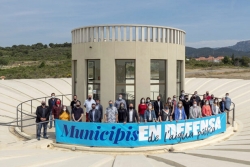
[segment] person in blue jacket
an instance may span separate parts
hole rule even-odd
[[[184,107],[182,101],[179,101],[178,104],[175,109],[175,119],[176,121],[181,120],[186,120],[187,118],[187,116],[186,116]]]

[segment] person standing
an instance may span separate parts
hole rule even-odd
[[[177,102],[176,95],[174,95],[173,98],[172,103],[173,109],[171,114],[172,116],[172,120],[175,120],[175,110],[177,106]]]
[[[209,96],[209,91],[206,91],[206,99],[209,101],[211,98],[210,94]]]
[[[197,103],[198,102],[194,101],[193,106],[190,107],[189,112],[189,118],[191,119],[202,118],[201,109],[201,107],[197,105]]]
[[[215,115],[219,114],[222,112],[220,110],[218,98],[215,98],[213,104],[211,108],[212,110],[212,114]]]
[[[205,105],[203,105],[202,110],[202,116],[204,117],[211,116],[212,112],[211,113],[211,108],[209,104],[209,102],[207,99],[205,102]]]
[[[89,122],[88,118],[90,118],[88,116],[89,112],[92,108],[92,104],[96,102],[92,99],[92,95],[90,93],[88,96],[88,99],[85,100],[84,106],[86,109],[86,122]]]
[[[151,104],[151,100],[150,97],[147,97],[146,100],[146,101],[147,106],[150,102]]]
[[[122,94],[119,94],[118,98],[115,102],[114,107],[116,107],[118,109],[120,107],[120,103],[123,103],[125,107],[125,109],[127,109],[127,105],[125,100],[123,98]]]
[[[214,96],[215,95],[211,94],[211,97],[209,101],[210,107],[212,107],[214,102]]]
[[[113,106],[113,102],[111,99],[109,102],[109,107],[106,108],[105,117],[106,122],[110,123],[114,123],[118,122],[118,113],[117,108]]]
[[[157,101],[154,102],[154,109],[157,120],[159,116],[162,109],[163,109],[163,105],[161,101],[161,97],[159,96],[157,96]]]
[[[198,106],[200,106],[201,100],[201,98],[199,96],[197,91],[195,91],[194,94],[194,96]]]
[[[160,121],[171,121],[171,113],[169,109],[169,103],[167,103],[163,106],[165,107],[161,110],[160,119]]]
[[[103,116],[103,107],[100,103],[100,100],[98,99],[96,99],[96,109],[99,110],[100,114],[101,114],[100,118],[100,122],[102,122]]]
[[[124,103],[121,102],[119,107],[118,110],[118,122],[121,123],[126,123],[127,117],[127,109],[126,111]]]
[[[129,106],[129,108],[127,112],[127,121],[125,122],[132,123],[136,123],[134,122],[140,123],[140,120],[138,116],[137,112],[134,108],[132,103],[130,103]]]
[[[201,109],[203,106],[204,104],[205,106],[205,102],[207,99],[206,94],[203,95],[203,99],[200,104]]]
[[[225,97],[223,97],[219,104],[221,112],[225,112]]]
[[[88,114],[89,118],[89,122],[98,122],[99,123],[101,119],[101,114],[99,110],[97,109],[96,108],[96,104],[94,103],[92,104],[92,108],[89,112],[89,116]]]
[[[50,113],[48,105],[47,107],[45,101],[42,101],[41,104],[41,106],[38,106],[36,112],[37,117],[36,118],[36,123],[39,123],[37,128],[37,140],[40,140],[41,134],[41,130],[43,126],[43,138],[48,139],[47,134],[47,128],[48,122],[45,122],[49,120]]]
[[[189,118],[189,111],[191,105],[192,107],[191,103],[192,105],[191,101],[189,101],[188,95],[185,95],[185,100],[182,101],[184,107],[185,113],[187,117],[188,120]]]
[[[53,117],[52,114],[53,116],[52,112],[53,106],[56,105],[57,98],[55,98],[55,93],[51,93],[51,97],[48,101],[48,103],[49,107],[48,107],[50,114],[50,120],[51,120],[49,124],[49,129],[51,129],[53,124],[53,120],[52,122]]]
[[[65,104],[64,106],[63,104],[61,112],[59,114],[59,119],[62,120],[66,121],[70,121],[70,114]]]
[[[73,101],[72,99],[70,106],[71,106],[71,112],[73,109],[74,108],[76,107],[76,102],[79,101],[81,105],[81,103],[78,99],[77,101],[77,95],[74,95],[73,97]]]
[[[184,109],[182,101],[180,101],[179,100],[178,105],[175,110],[175,119],[176,121],[181,120],[186,120],[187,118],[185,113],[185,109]]]
[[[53,116],[52,114],[53,120],[58,119],[59,119],[59,115],[62,109],[61,103],[62,102],[58,99],[57,98],[56,105],[53,106],[52,112]]]
[[[72,115],[72,120],[75,122],[82,122],[83,115],[84,113],[83,108],[80,107],[80,103],[81,102],[77,101],[76,106],[77,107],[73,108]]]
[[[157,120],[155,112],[152,104],[150,104],[152,103],[148,104],[148,107],[144,114],[144,119],[145,123],[148,122],[153,122],[153,121],[157,122]]]
[[[229,98],[229,93],[226,93],[225,100],[225,110],[227,113],[227,124],[230,124],[229,119],[229,115],[231,104],[231,98]]]
[[[173,110],[174,112],[173,105],[172,101],[170,97],[168,97],[167,101],[168,109],[169,107],[170,117],[171,121],[172,121],[174,117],[173,118],[174,113]]]
[[[179,97],[179,101],[181,101],[185,100],[185,91],[183,90],[182,89],[181,94]]]
[[[145,103],[145,99],[143,98],[141,98],[140,103],[138,106],[138,110],[140,119],[140,122],[143,122],[144,118],[144,114],[147,109],[147,104]]]

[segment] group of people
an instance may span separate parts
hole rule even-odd
[[[53,120],[58,119],[68,121],[82,122],[83,116],[86,115],[86,122],[97,122],[120,123],[130,123],[151,122],[174,121],[200,118],[218,114],[224,112],[230,112],[231,100],[228,93],[219,101],[212,93],[210,96],[208,91],[203,95],[203,99],[200,98],[196,90],[189,100],[189,95],[185,94],[184,90],[182,90],[178,100],[175,94],[172,100],[169,96],[166,102],[163,103],[160,96],[158,96],[156,101],[153,102],[149,97],[145,98],[141,98],[140,103],[138,106],[138,113],[134,106],[132,102],[127,106],[126,102],[123,98],[121,93],[117,99],[114,103],[111,99],[108,103],[108,106],[104,112],[103,107],[100,103],[99,99],[93,100],[92,95],[88,95],[88,99],[86,99],[83,105],[85,108],[86,112],[84,115],[84,110],[81,106],[81,102],[78,100],[76,95],[73,96],[73,99],[70,105],[71,111],[71,115],[66,105],[62,104],[60,99],[56,98],[54,93],[51,94],[51,97],[48,101],[48,105],[47,107],[45,101],[41,101],[41,106],[38,106],[36,113],[37,117],[36,122],[38,123],[37,134],[37,139],[40,140],[42,126],[43,128],[43,137],[47,139],[47,127],[49,122],[49,128],[52,128]],[[227,114],[227,123],[230,124],[229,119],[229,114]]]

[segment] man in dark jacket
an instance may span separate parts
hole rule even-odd
[[[52,112],[53,106],[56,104],[57,98],[55,98],[55,93],[51,93],[51,97],[48,101],[48,106],[50,107],[48,107],[50,114],[50,120],[52,120],[52,114],[53,116]],[[50,128],[51,130],[53,123],[53,121],[50,121],[49,129]]]
[[[163,104],[161,100],[161,98],[159,95],[157,98],[157,101],[154,102],[154,110],[155,112],[156,118],[157,120],[159,116],[161,111],[163,108]]]
[[[101,114],[99,110],[97,108],[96,110],[96,105],[95,103],[92,104],[92,108],[89,112],[88,118],[89,116],[89,122],[100,122]]]
[[[129,104],[129,109],[127,111],[127,123],[136,123],[136,122],[140,123],[139,118],[137,112],[134,108],[132,103]]]
[[[96,109],[100,111],[101,117],[100,118],[100,122],[102,122],[103,116],[103,107],[100,103],[100,100],[98,99],[96,99]]]
[[[36,123],[40,123],[38,124],[37,133],[37,140],[40,140],[41,134],[41,130],[43,126],[43,137],[47,139],[48,139],[47,134],[47,128],[48,122],[45,122],[49,120],[50,110],[49,112],[48,106],[45,105],[45,101],[42,101],[41,106],[38,106],[36,112],[37,117],[36,119]]]

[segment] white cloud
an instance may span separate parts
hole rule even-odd
[[[225,47],[235,45],[237,42],[242,41],[244,40],[207,40],[209,41],[205,41],[191,42],[186,42],[186,46],[197,48],[206,47],[216,48],[217,47]]]

